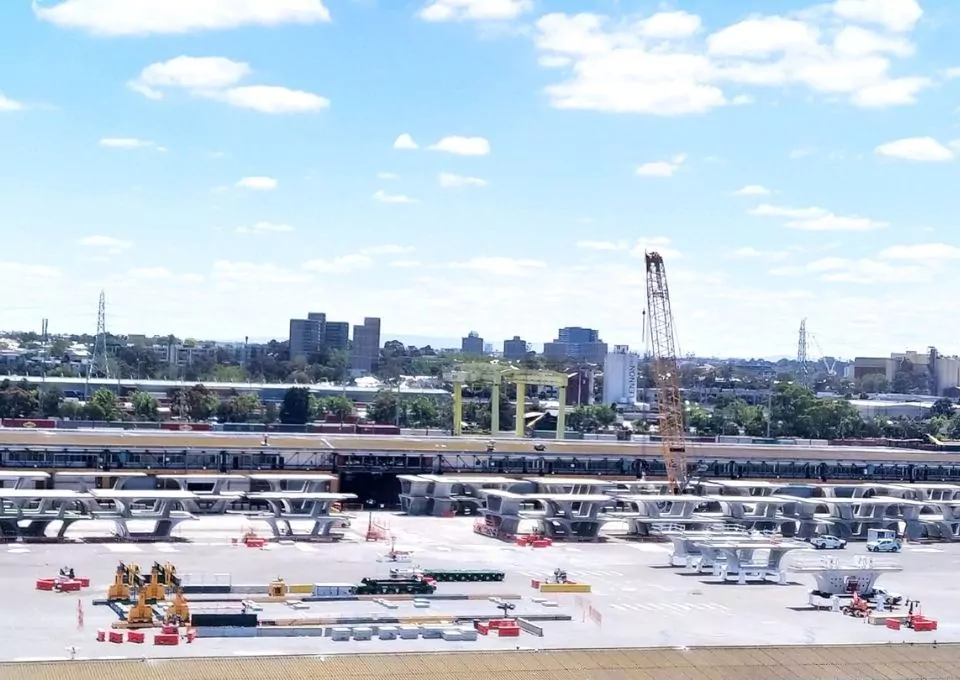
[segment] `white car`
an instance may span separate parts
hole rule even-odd
[[[876,541],[868,542],[866,547],[869,552],[891,552],[896,553],[902,551],[902,543],[899,539],[885,538]]]
[[[832,535],[822,535],[811,538],[809,541],[811,545],[818,549],[841,549],[845,548],[847,543],[846,540],[840,538]]]

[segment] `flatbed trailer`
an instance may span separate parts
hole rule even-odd
[[[411,595],[432,594],[436,591],[436,586],[428,581],[417,578],[394,578],[384,579],[364,578],[356,587],[356,594],[363,595],[413,594]]]
[[[423,569],[421,572],[424,577],[430,578],[438,582],[500,582],[504,580],[506,572],[494,570],[427,569]]]

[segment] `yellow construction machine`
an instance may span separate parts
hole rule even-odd
[[[146,601],[149,603],[155,603],[166,599],[168,589],[173,589],[178,588],[180,584],[180,580],[176,575],[176,569],[172,564],[168,563],[161,565],[157,562],[152,565],[149,581],[143,588],[146,593]]]
[[[152,607],[146,600],[145,589],[141,588],[136,603],[130,607],[126,619],[126,628],[148,628],[154,626],[154,612]]]
[[[176,593],[172,602],[166,609],[164,615],[164,620],[166,624],[181,625],[188,625],[190,621],[190,612],[188,603],[181,590],[177,589]]]
[[[142,580],[139,566],[135,564],[127,564],[120,562],[115,573],[114,583],[109,587],[107,596],[109,601],[121,601],[128,602],[131,598],[131,590],[142,586]]]

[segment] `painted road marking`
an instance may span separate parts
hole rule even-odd
[[[154,546],[158,552],[165,553],[175,553],[179,551],[175,548],[172,544],[166,543],[159,543]]]
[[[681,613],[689,613],[693,611],[704,611],[729,612],[726,606],[715,603],[617,603],[609,605],[611,608],[621,611],[653,611]]]
[[[296,549],[302,552],[316,552],[319,550],[314,546],[309,544],[301,543],[294,543]]]
[[[118,553],[134,553],[143,552],[143,549],[139,545],[129,544],[106,544],[107,550]]]
[[[27,548],[21,547],[13,547],[15,548],[10,548],[7,552],[11,554],[19,554],[28,553],[31,551]]]
[[[632,544],[631,548],[642,552],[653,553],[668,553],[672,551],[672,549],[662,545],[641,543],[643,544]]]
[[[941,549],[935,548],[910,548],[908,552],[927,553],[940,553],[945,552]]]

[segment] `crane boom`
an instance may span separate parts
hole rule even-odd
[[[680,493],[685,490],[688,481],[685,444],[684,407],[679,385],[679,376],[674,325],[664,262],[660,253],[650,252],[645,254],[649,337],[652,350],[653,375],[659,394],[658,404],[661,454],[666,466],[668,480],[674,493]]]

